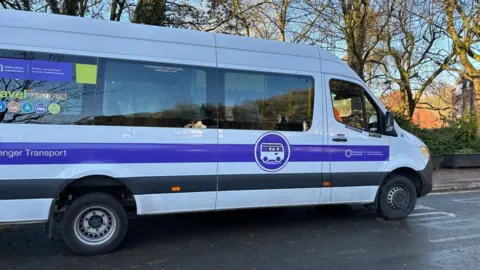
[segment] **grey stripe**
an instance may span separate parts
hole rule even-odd
[[[319,173],[291,174],[266,174],[244,175],[219,175],[219,191],[236,190],[274,189],[303,188],[310,188],[323,187],[323,181],[330,181],[330,187],[363,186],[368,186],[379,185],[379,180],[382,173],[380,172],[362,172],[360,173],[327,173],[323,174]]]
[[[182,193],[189,192],[194,192],[217,191],[217,175],[202,175],[193,176],[169,176],[147,177],[121,178],[120,180],[126,184],[131,190],[134,195],[151,194],[172,193],[172,187],[179,186]]]
[[[330,187],[362,186],[379,185],[382,173],[378,172],[367,172],[365,173],[341,173],[327,174],[315,173],[293,174],[269,174],[218,175],[178,176],[139,177],[129,178],[122,178],[118,179],[129,187],[134,195],[172,193],[172,187],[176,186],[180,187],[182,193],[191,192],[217,191],[217,177],[218,179],[218,191],[242,190],[282,189],[297,188],[308,188],[323,187],[323,181],[330,181]],[[29,179],[25,180],[0,180],[0,200],[13,199],[56,198],[64,187],[74,180],[68,179]],[[95,184],[94,178],[88,184]],[[101,186],[101,181],[97,184]]]
[[[18,180],[0,180],[0,200],[24,199],[45,198],[55,198],[61,190],[60,189],[70,180],[62,179],[22,179]]]
[[[347,173],[331,173],[329,179],[330,177],[331,185],[332,187],[336,187],[359,186],[371,186],[380,185],[381,179],[383,172],[351,172]],[[330,174],[325,174],[325,180],[328,180],[328,175]]]
[[[248,174],[240,175],[219,175],[218,187],[218,191],[241,190],[277,189],[302,188],[307,188],[322,187],[322,183],[323,175],[320,173],[310,173],[306,174],[258,174],[246,175]]]

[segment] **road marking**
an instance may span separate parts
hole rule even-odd
[[[474,219],[451,219],[447,220],[433,221],[422,223],[420,225],[428,227],[435,229],[443,230],[447,231],[456,230],[477,229],[480,228],[480,223],[478,220]]]
[[[457,217],[456,216],[456,215],[452,213],[442,212],[423,212],[421,213],[416,213],[410,214],[407,220],[412,223],[418,223],[425,224],[433,221],[440,220],[450,220]]]
[[[476,238],[480,238],[480,234],[475,234],[471,235],[459,236],[454,237],[442,238],[438,239],[430,240],[430,242],[435,243],[439,243],[451,241],[463,240]]]
[[[457,190],[442,192],[444,191],[430,193],[426,196],[436,196],[441,195],[456,194],[469,193],[473,193],[477,192],[478,194],[479,190],[477,189],[473,189],[475,190]]]
[[[433,208],[422,205],[416,205],[414,209],[415,210],[436,210]]]
[[[469,204],[480,204],[480,197],[473,197],[475,198],[459,199],[454,199],[451,201],[457,202]]]
[[[452,213],[436,211],[430,212],[424,212],[420,210],[425,210],[430,211],[435,210],[434,208],[422,205],[415,205],[415,212],[409,215],[406,220],[411,223],[415,223],[425,225],[429,223],[440,224],[446,221],[450,221],[458,216]],[[401,224],[402,221],[396,220],[389,220],[382,217],[378,217],[375,221],[386,224],[397,225]],[[416,212],[419,211],[421,212]]]
[[[426,212],[424,213],[414,213],[409,215],[409,217],[417,217],[421,216],[436,215],[443,215],[451,217],[456,217],[456,215],[452,213],[442,212]]]
[[[409,220],[409,222],[422,223],[424,223],[436,220],[440,220],[448,218],[448,216],[432,216],[434,217],[417,218]]]

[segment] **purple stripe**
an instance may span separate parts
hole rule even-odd
[[[256,146],[252,145],[244,144],[223,144],[219,146],[219,162],[255,162],[254,151]]]
[[[310,145],[290,145],[291,152],[290,161],[293,162],[320,162],[329,161],[329,150],[328,146]]]
[[[87,164],[110,163],[173,163],[196,162],[217,162],[217,145],[180,144],[142,144],[100,143],[96,144],[92,143],[0,143],[0,164],[77,164],[82,163]],[[38,151],[56,151],[52,157],[44,156],[35,156],[33,151],[28,152],[27,149]],[[11,151],[22,151],[17,157],[9,157],[4,155],[6,150]]]
[[[341,161],[387,161],[389,158],[389,146],[344,146],[340,146],[330,147],[330,157],[332,162]]]
[[[220,162],[255,162],[254,151],[254,145],[240,144],[227,144],[223,145],[209,144],[136,144],[114,143],[0,143],[0,164],[5,165],[36,164],[80,164],[123,163],[192,163],[197,162],[201,163]],[[314,162],[339,161],[345,162],[352,161],[384,161],[389,159],[389,146],[323,146],[315,145],[290,145],[291,153],[289,162]]]

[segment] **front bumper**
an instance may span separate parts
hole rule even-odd
[[[431,159],[430,158],[426,166],[423,170],[417,171],[421,179],[421,191],[418,197],[422,197],[426,195],[432,191],[433,187],[433,167]]]

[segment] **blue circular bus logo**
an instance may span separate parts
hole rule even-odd
[[[271,172],[280,170],[285,167],[290,157],[290,147],[288,142],[286,138],[282,135],[278,133],[266,133],[260,137],[255,146],[255,156],[256,162],[263,170]]]

